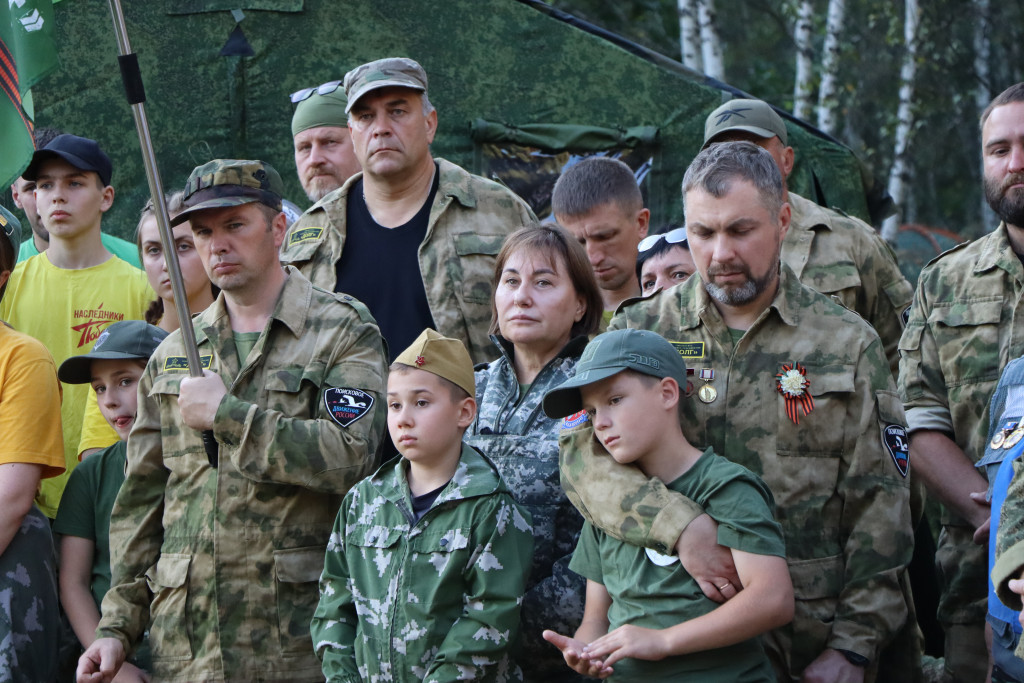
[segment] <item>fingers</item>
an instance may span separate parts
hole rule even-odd
[[[698,585],[705,596],[706,597],[716,603],[724,603],[726,599],[721,593],[712,581],[697,579]]]
[[[718,586],[718,589],[725,600],[727,600],[735,596],[739,592],[735,586],[731,581],[726,583]]]
[[[1015,579],[1009,581],[1008,584],[1009,589],[1013,592],[1024,596],[1024,579]],[[1022,618],[1024,618],[1024,613],[1022,613]]]

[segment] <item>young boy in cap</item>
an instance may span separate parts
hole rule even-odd
[[[772,516],[772,496],[763,482],[750,471],[715,454],[709,448],[702,453],[687,441],[679,424],[680,385],[686,386],[686,366],[672,344],[651,331],[625,329],[598,335],[588,344],[576,368],[576,375],[546,394],[542,407],[551,418],[569,416],[566,423],[592,419],[595,435],[618,463],[635,463],[647,476],[656,477],[700,504],[719,523],[718,542],[731,550],[744,589],[721,606],[708,599],[675,557],[617,541],[586,522],[569,568],[588,578],[583,621],[573,638],[545,630],[544,637],[561,649],[568,665],[580,674],[623,681],[667,681],[695,675],[703,682],[774,681],[774,676],[757,636],[792,620],[794,603],[781,529]]]
[[[53,527],[55,533],[62,534],[59,573],[61,601],[73,629],[84,648],[93,642],[100,617],[99,606],[111,583],[109,539],[110,515],[118,492],[125,478],[126,442],[136,416],[139,380],[152,353],[167,335],[165,331],[141,321],[116,322],[102,333],[89,353],[64,360],[58,371],[59,379],[68,384],[90,384],[96,392],[101,413],[121,439],[117,443],[86,458],[74,471],[68,481]],[[143,672],[134,664],[125,663],[119,673],[119,680],[142,681]]]
[[[328,681],[390,680],[399,681],[522,681],[522,677],[510,654],[517,637],[521,601],[532,560],[533,542],[530,514],[519,508],[491,462],[461,440],[476,413],[474,369],[464,344],[427,328],[391,365],[387,389],[387,421],[391,437],[401,455],[355,486],[345,498],[328,544],[318,604],[311,626],[314,646]]]

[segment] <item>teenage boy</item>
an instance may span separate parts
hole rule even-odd
[[[114,201],[114,189],[111,185],[112,166],[109,158],[95,141],[65,133],[54,138],[42,149],[36,151],[22,178],[36,183],[35,196],[37,212],[51,239],[46,251],[17,265],[8,284],[7,294],[0,304],[0,316],[15,328],[41,341],[58,361],[86,353],[110,323],[121,320],[142,319],[153,294],[142,271],[111,255],[101,241],[101,219]],[[83,417],[89,385],[64,385],[61,412],[66,470],[63,475],[43,481],[37,501],[44,514],[53,519],[68,476],[77,464]],[[117,438],[112,433],[108,445]]]
[[[314,646],[328,681],[392,680],[399,681],[522,681],[522,676],[511,655],[519,627],[520,606],[532,560],[533,542],[530,514],[517,505],[492,463],[461,440],[476,414],[474,366],[464,345],[427,328],[391,365],[387,389],[387,424],[400,456],[360,483],[345,497],[329,542],[320,587],[320,600],[311,624]]]
[[[100,616],[99,607],[111,581],[109,542],[110,515],[118,492],[125,478],[126,442],[136,416],[138,384],[149,357],[168,333],[141,320],[116,322],[100,335],[91,352],[65,360],[59,368],[58,378],[68,384],[91,384],[97,395],[100,412],[121,439],[117,443],[85,459],[74,471],[68,481],[53,528],[55,533],[62,534],[59,573],[61,602],[73,629],[83,647],[88,647],[94,640]],[[116,682],[143,681],[145,675],[135,664],[125,663],[117,675]]]
[[[614,539],[586,522],[569,567],[588,579],[583,620],[573,639],[547,630],[543,636],[561,649],[568,665],[581,674],[603,678],[615,673],[615,680],[667,681],[696,675],[702,681],[775,681],[772,670],[757,635],[790,622],[794,611],[793,591],[786,562],[782,532],[772,515],[772,496],[763,482],[750,471],[715,454],[710,447],[702,453],[685,439],[679,423],[680,385],[686,386],[686,367],[675,348],[657,333],[630,329],[601,334],[589,343],[576,367],[576,375],[545,395],[543,406],[549,417],[567,417],[567,422],[592,421],[596,437],[618,463],[637,465],[644,473],[697,501],[718,524],[718,543],[730,549],[744,590],[721,606],[706,597],[675,555],[665,555]]]

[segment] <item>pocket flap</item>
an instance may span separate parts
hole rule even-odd
[[[460,256],[464,256],[476,254],[493,255],[498,254],[504,241],[505,235],[483,235],[472,233],[458,233],[453,236],[456,252]]]
[[[929,316],[929,322],[937,322],[949,327],[970,326],[989,324],[998,324],[1001,318],[1002,306],[1002,297],[989,300],[958,302],[949,306],[935,306]]]
[[[366,547],[388,548],[394,546],[398,541],[401,535],[401,530],[379,525],[351,525],[346,528],[346,543],[357,546]]]
[[[274,561],[277,580],[283,583],[301,583],[318,581],[323,570],[326,546],[314,546],[274,551]]]
[[[443,534],[438,535],[424,534],[416,541],[416,550],[425,553],[438,553],[451,552],[467,548],[469,544],[469,529],[446,529]]]
[[[803,560],[789,561],[789,569],[795,593],[796,600],[811,600],[825,598],[833,598],[839,595],[844,574],[843,567],[843,558],[840,554],[828,557]]]
[[[295,372],[279,370],[268,375],[265,381],[266,390],[290,393],[297,393],[300,389],[303,377],[301,370]]]
[[[182,373],[163,374],[156,377],[152,386],[149,392],[150,397],[157,395],[178,395],[180,392],[180,383],[183,378],[188,377],[187,371]]]
[[[806,376],[809,383],[809,392],[813,397],[832,392],[853,392],[855,388],[855,365],[841,365],[819,366],[806,365]]]
[[[168,588],[177,588],[185,585],[187,581],[191,555],[185,554],[162,554],[157,563],[151,577],[156,585]]]

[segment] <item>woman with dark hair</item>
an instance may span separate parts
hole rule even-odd
[[[560,652],[542,639],[542,630],[563,624],[571,633],[581,620],[586,582],[567,568],[582,526],[582,519],[560,487],[558,467],[558,436],[564,421],[547,418],[540,406],[544,393],[570,377],[589,336],[597,331],[603,309],[600,291],[583,247],[560,226],[544,225],[522,228],[508,237],[497,257],[493,285],[491,337],[501,353],[498,359],[476,369],[477,419],[466,434],[466,441],[486,454],[494,462],[518,502],[532,512],[535,543],[533,563],[522,608],[522,649],[518,662],[529,682],[582,680],[566,668]]]
[[[696,267],[689,249],[686,227],[678,227],[665,232],[649,235],[639,242],[636,272],[641,288],[642,296],[647,297],[658,291],[670,288],[682,283],[695,272]]]

